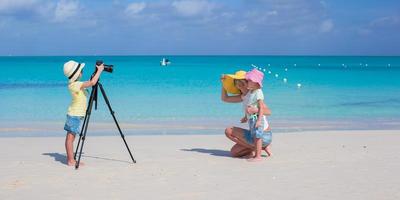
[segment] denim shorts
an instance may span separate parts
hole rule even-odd
[[[263,130],[262,127],[256,128],[255,126],[256,122],[257,121],[253,119],[249,119],[249,126],[250,130],[245,130],[244,133],[244,137],[247,143],[248,143],[252,145],[256,144],[253,142],[255,142],[254,138],[261,138],[263,143],[262,146],[266,146],[270,144],[272,141],[272,132]]]
[[[85,117],[77,116],[73,116],[67,115],[66,124],[65,122],[64,130],[71,133],[75,135],[80,133],[81,129],[80,131],[81,124],[84,118]]]

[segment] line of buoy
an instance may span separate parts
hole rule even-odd
[[[267,67],[264,68],[260,67],[255,66],[257,65],[251,64],[251,66],[260,70],[261,71],[266,72],[266,71],[269,73],[267,74],[272,74],[272,71],[266,69]],[[369,66],[368,63],[359,63],[359,64],[363,69],[363,67],[367,67]],[[289,80],[285,77],[286,78],[280,79],[285,83],[289,82],[287,81]],[[298,83],[296,84],[297,88],[301,88],[302,86],[302,84],[300,83]],[[342,63],[342,67],[344,68],[348,68],[348,66],[344,63]],[[278,75],[280,74],[276,73],[273,75],[277,78],[280,76]],[[284,71],[288,72],[288,68],[284,66]],[[389,63],[388,62],[387,67],[391,67],[391,64]],[[322,66],[320,65],[322,64],[318,63],[318,67]],[[297,66],[296,62],[293,66]],[[272,64],[268,64],[268,67],[272,66],[270,65]]]
[[[251,66],[258,69],[258,70],[266,72],[267,69],[263,69],[262,67],[259,67],[253,64],[251,64]],[[368,63],[364,64],[365,63],[360,63],[358,64],[362,67],[368,67],[369,65]],[[342,65],[342,67],[346,68],[349,66],[344,63],[340,64]],[[288,69],[286,66],[282,66],[287,73]],[[390,62],[388,65],[387,63],[387,67],[391,67],[391,66]],[[321,65],[320,63],[317,64],[319,68]],[[273,72],[269,71],[267,72],[270,74]],[[268,68],[269,67],[272,65],[268,64]],[[295,66],[297,66],[297,64],[292,64]],[[267,68],[266,66],[265,68]]]
[[[253,64],[251,64],[251,66],[261,71],[264,71],[265,73],[266,69],[265,68],[259,67]],[[287,77],[284,77],[284,78],[280,80],[284,81],[282,82],[286,84],[288,82],[288,78]],[[299,90],[302,86],[302,84],[301,83],[297,83],[296,85]],[[280,74],[276,73],[273,75],[277,78],[280,76],[278,75]],[[272,74],[272,71],[270,70],[268,70],[268,74]],[[285,67],[285,71],[288,71],[288,67],[287,69],[284,65],[283,67]],[[267,65],[270,66],[270,64]]]

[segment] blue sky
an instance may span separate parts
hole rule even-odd
[[[400,55],[400,2],[395,0],[378,1],[374,0],[353,1],[335,0],[316,1],[312,0],[149,0],[138,1],[120,0],[0,0],[0,55],[174,55],[298,55]]]

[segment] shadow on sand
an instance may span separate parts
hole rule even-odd
[[[42,155],[53,157],[55,161],[59,162],[63,164],[67,165],[67,158],[65,154],[55,153],[43,153]],[[87,158],[91,158],[103,160],[118,162],[129,163],[133,163],[125,160],[120,160],[108,158],[106,158],[95,156],[83,155],[85,153],[82,153],[82,157],[82,158],[86,157]]]
[[[56,162],[59,162],[63,164],[67,165],[67,160],[66,162],[67,158],[66,155],[58,153],[43,153],[42,155],[53,157]]]
[[[230,151],[221,150],[217,149],[211,149],[197,148],[194,148],[190,149],[181,149],[181,151],[189,151],[202,153],[209,154],[214,156],[227,157],[231,157]]]

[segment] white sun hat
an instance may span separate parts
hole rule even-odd
[[[64,64],[64,75],[69,79],[69,83],[76,81],[80,74],[82,70],[85,65],[85,63],[79,63],[75,61],[71,60]]]

